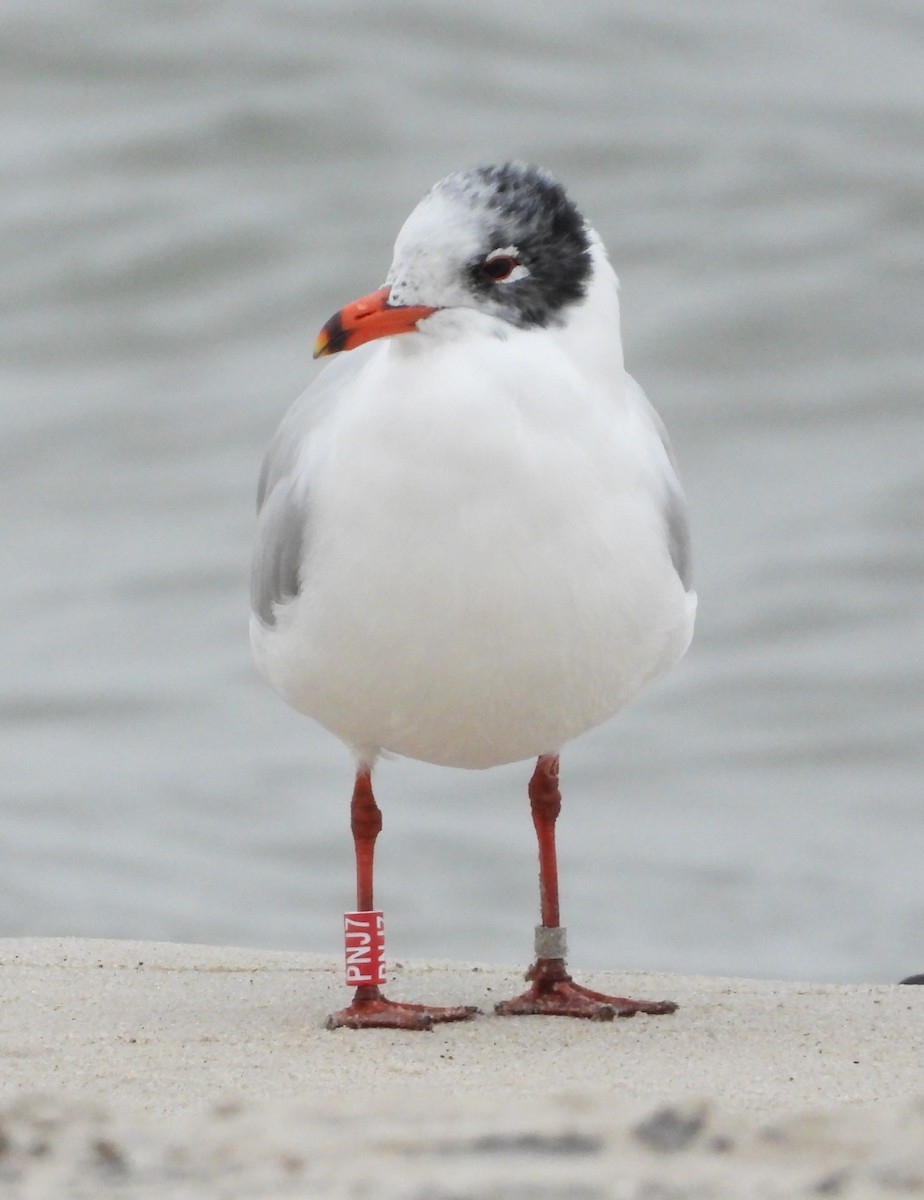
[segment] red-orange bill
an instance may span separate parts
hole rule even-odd
[[[415,331],[418,322],[434,312],[435,308],[423,306],[393,306],[389,304],[390,288],[384,287],[347,305],[332,316],[319,333],[314,349],[315,358],[351,349],[375,339]]]

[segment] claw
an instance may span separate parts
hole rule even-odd
[[[352,1029],[369,1028],[386,1028],[419,1031],[430,1031],[435,1023],[440,1023],[468,1020],[480,1011],[474,1006],[454,1006],[446,1007],[394,1002],[379,994],[371,997],[355,997],[351,1005],[327,1018],[326,1027],[329,1031],[343,1027]]]
[[[496,1005],[495,1014],[503,1016],[528,1015],[552,1015],[576,1017],[598,1021],[612,1021],[614,1017],[629,1018],[640,1012],[652,1015],[660,1015],[674,1012],[678,1006],[672,1001],[653,1001],[605,995],[576,984],[567,973],[563,959],[543,959],[539,958],[526,974],[532,985],[521,995]]]

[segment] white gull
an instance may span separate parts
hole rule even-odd
[[[539,841],[542,912],[528,992],[497,1007],[500,1014],[541,1013],[597,1018],[673,1010],[671,1003],[602,996],[575,985],[565,969],[565,936],[559,920],[554,825],[559,810],[558,755],[563,744],[608,719],[684,654],[692,635],[696,601],[690,586],[686,510],[663,425],[622,362],[617,281],[600,240],[558,184],[538,168],[509,163],[455,174],[437,184],[412,213],[399,234],[385,287],[335,313],[318,339],[317,356],[340,352],[285,417],[267,453],[260,481],[251,638],[258,668],[281,697],[343,740],[357,759],[351,818],[357,857],[357,910],[372,911],[372,854],[381,819],[371,788],[372,767],[383,751],[455,767],[480,768],[536,757],[530,804]],[[397,1004],[366,984],[330,1025],[428,1028],[434,1021],[465,1019],[473,1009]]]

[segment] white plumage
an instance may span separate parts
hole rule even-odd
[[[656,417],[621,362],[616,278],[597,242],[593,250],[593,281],[584,301],[560,329],[507,329],[499,338],[496,319],[467,308],[433,314],[414,335],[380,339],[332,363],[296,404],[270,454],[286,461],[276,487],[288,488],[303,525],[298,594],[276,604],[274,625],[252,617],[251,638],[259,670],[286,701],[342,738],[366,764],[384,750],[447,766],[486,767],[548,753],[613,715],[646,684],[679,660],[691,639],[696,597],[685,589],[669,554],[668,501],[679,489]],[[257,538],[271,538],[279,527],[262,521]]]
[[[684,654],[692,634],[696,602],[689,585],[685,506],[661,422],[622,363],[617,282],[601,243],[559,187],[540,171],[509,164],[448,177],[423,200],[400,232],[386,288],[343,309],[325,326],[318,353],[352,350],[329,365],[284,419],[264,462],[253,576],[252,646],[259,669],[282,698],[344,740],[357,758],[352,824],[357,847],[358,911],[372,910],[372,849],[381,821],[371,790],[370,770],[382,751],[449,766],[481,768],[538,756],[530,793],[540,846],[543,916],[530,992],[497,1011],[589,1016],[672,1011],[673,1004],[601,996],[576,986],[565,971],[554,853],[554,825],[559,805],[557,752],[566,742],[606,720]],[[352,1007],[330,1019],[332,1024],[414,1026],[469,1017],[472,1010],[395,1005],[373,988],[359,989]]]

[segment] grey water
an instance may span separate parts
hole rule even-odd
[[[311,342],[333,309],[382,283],[397,227],[430,184],[452,169],[511,156],[540,162],[558,174],[606,241],[621,278],[626,361],[669,425],[691,503],[700,618],[688,659],[615,720],[565,750],[561,878],[574,967],[646,968],[834,980],[893,980],[924,968],[924,335],[924,12],[917,0],[759,0],[424,4],[421,0],[245,3],[0,2],[0,455],[0,641],[0,934],[158,938],[340,952],[340,913],[352,904],[351,761],[331,736],[284,707],[254,674],[247,644],[247,582],[255,482],[263,449],[284,409],[313,376]],[[394,760],[377,771],[385,822],[376,877],[392,957],[429,956],[526,964],[537,911],[535,849],[525,792],[528,764],[473,774]]]

